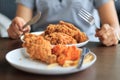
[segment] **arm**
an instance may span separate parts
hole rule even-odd
[[[113,27],[114,28],[118,28],[119,26],[118,18],[116,12],[114,4],[114,1],[112,0],[108,0],[110,1],[99,8],[98,9],[99,14],[101,19],[101,23],[103,24],[107,24],[106,23]]]
[[[21,4],[18,4],[17,11],[16,12],[16,16],[19,17],[23,18],[25,21],[29,21],[32,17],[33,13],[31,9],[26,7]]]
[[[118,44],[118,40],[116,34],[116,33],[120,32],[119,24],[115,8],[114,3],[114,1],[113,0],[109,0],[109,2],[105,4],[98,8],[98,10],[101,20],[102,25],[100,29],[96,30],[96,36],[99,37],[100,40],[104,45],[109,46]]]
[[[20,35],[26,33],[26,32],[30,32],[30,26],[27,26],[27,27],[23,29],[23,25],[32,18],[32,13],[33,15],[32,11],[33,10],[26,7],[21,4],[18,4],[16,15],[16,16],[12,21],[12,22],[7,31],[10,38],[15,39],[19,38]]]

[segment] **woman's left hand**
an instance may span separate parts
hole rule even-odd
[[[118,39],[116,35],[117,31],[116,29],[107,24],[104,24],[101,28],[96,30],[96,35],[95,36],[99,38],[99,39],[104,45],[108,46],[117,45],[118,43]]]

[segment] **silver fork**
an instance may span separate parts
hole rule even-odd
[[[79,60],[77,68],[80,69],[83,63],[84,59],[84,57],[91,51],[87,48],[85,47],[82,49],[82,53],[80,57],[80,60]]]
[[[95,20],[93,16],[91,15],[93,14],[91,14],[87,11],[85,9],[81,8],[78,13],[79,16],[84,20],[91,25],[95,25],[95,27],[98,28],[96,24],[95,24]]]
[[[91,14],[86,10],[83,8],[81,8],[78,13],[79,16],[84,20],[91,25],[95,25],[95,27],[99,29],[95,23],[95,20],[93,16],[91,15],[93,14]],[[117,32],[116,35],[118,39],[119,41],[120,39],[119,34]]]

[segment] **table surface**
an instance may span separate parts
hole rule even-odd
[[[19,40],[13,40],[6,38],[0,38],[0,80],[74,80],[72,79],[77,80],[120,80],[120,44],[119,44],[116,46],[106,47],[99,43],[95,42],[90,42],[85,46],[89,48],[90,48],[91,51],[95,53],[97,57],[97,61],[90,67],[85,70],[75,73],[64,75],[44,75],[28,73],[23,71],[21,71],[13,67],[6,61],[5,56],[8,52],[14,49],[20,48],[22,44],[23,43]]]

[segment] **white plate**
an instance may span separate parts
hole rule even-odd
[[[43,33],[45,31],[42,31],[38,32],[32,32],[31,34],[39,35]],[[21,41],[24,42],[23,37],[24,39],[24,35],[23,34],[20,38]]]
[[[89,42],[89,40],[85,40],[87,41],[75,44],[69,44],[69,46],[72,46],[81,47],[85,45]],[[39,35],[43,33],[43,31],[39,32],[32,32],[32,34],[34,34]],[[25,41],[23,40],[24,36],[21,36],[20,38],[23,43]]]
[[[56,66],[52,68],[48,68],[48,65],[44,63],[39,61],[33,60],[30,58],[29,57],[25,51],[25,48],[20,48],[18,49],[13,50],[9,52],[8,52],[6,56],[6,60],[14,67],[20,70],[27,72],[38,74],[54,75],[67,74],[73,73],[84,70],[85,69],[91,66],[96,60],[96,55],[94,53],[90,52],[92,54],[93,58],[90,62],[86,63],[84,63],[80,69],[78,69],[74,66],[75,67],[66,67]]]

